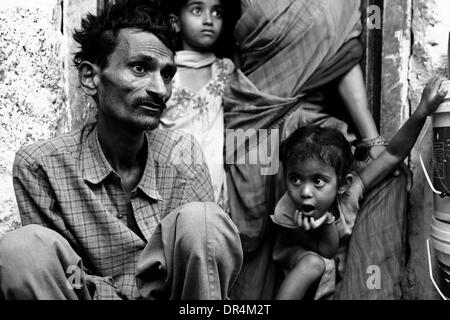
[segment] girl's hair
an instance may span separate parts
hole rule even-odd
[[[234,58],[235,43],[234,34],[234,29],[237,22],[240,16],[240,0],[220,0],[223,12],[223,22],[222,31],[220,36],[215,47],[214,53],[219,57],[226,57],[232,59]],[[170,12],[175,15],[179,16],[182,8],[187,4],[189,0],[169,0],[168,4]],[[177,50],[181,50],[181,39],[177,39]]]
[[[334,128],[322,127],[309,125],[301,127],[295,131],[281,144],[280,153],[280,159],[283,164],[283,169],[286,173],[287,164],[298,161],[313,160],[319,161],[334,168],[338,179],[338,185],[342,182],[346,175],[354,169],[354,159],[350,144],[340,132]]]

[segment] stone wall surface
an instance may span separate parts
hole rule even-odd
[[[408,96],[410,103],[411,113],[416,109],[420,101],[422,91],[429,79],[436,73],[447,77],[447,65],[448,43],[450,28],[450,0],[412,0],[412,44],[408,78],[409,86]],[[410,256],[408,279],[409,290],[405,292],[405,299],[435,299],[439,297],[430,280],[427,254],[426,241],[430,238],[431,224],[431,219],[433,212],[433,194],[427,183],[419,161],[419,157],[421,153],[430,176],[433,172],[431,163],[432,145],[431,129],[423,131],[421,137],[411,155],[411,165],[414,175],[414,185],[410,198],[409,218]]]
[[[12,185],[12,166],[15,152],[23,145],[51,137],[65,130],[67,123],[67,110],[64,96],[63,83],[63,61],[60,47],[62,39],[62,35],[59,29],[58,0],[48,1],[29,2],[17,1],[16,5],[7,6],[4,2],[0,6],[0,160],[0,237],[6,232],[20,225],[16,203]]]

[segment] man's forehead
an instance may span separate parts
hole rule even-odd
[[[169,62],[173,61],[174,57],[173,53],[156,35],[151,32],[138,29],[134,29],[126,28],[119,31],[117,38],[118,42],[116,50],[124,51],[122,53],[128,56],[141,55],[150,55],[154,57],[166,60]]]

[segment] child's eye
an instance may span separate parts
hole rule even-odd
[[[222,10],[214,10],[212,13],[213,16],[217,18],[221,19],[223,14],[222,15]]]
[[[193,7],[191,10],[191,12],[195,15],[200,15],[201,13],[201,8],[199,7]]]
[[[313,184],[317,187],[323,187],[326,183],[326,181],[321,178],[314,178],[313,180]]]
[[[301,179],[299,179],[299,178],[295,176],[291,176],[290,179],[291,184],[295,186],[300,186],[301,184]]]

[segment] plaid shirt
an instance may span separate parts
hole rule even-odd
[[[99,145],[96,124],[88,124],[81,129],[44,142],[36,143],[25,147],[17,152],[13,169],[13,181],[23,225],[38,224],[53,229],[66,238],[81,258],[88,278],[97,285],[96,298],[140,298],[135,281],[135,269],[141,253],[160,220],[178,207],[186,203],[198,201],[213,201],[213,193],[210,178],[200,149],[193,138],[175,131],[166,131],[156,130],[147,132],[148,154],[145,171],[137,187],[128,201],[122,188],[120,178],[113,170],[107,161]],[[141,238],[127,226],[127,212],[134,215],[133,223],[140,229]]]

